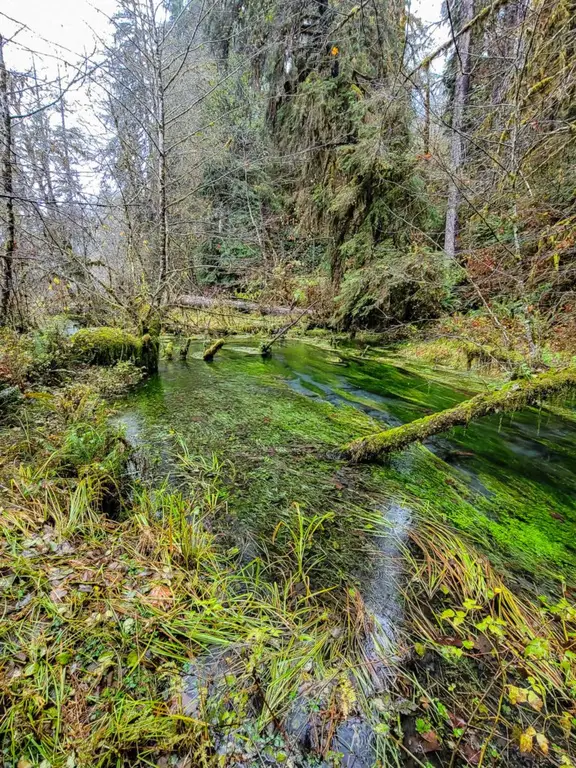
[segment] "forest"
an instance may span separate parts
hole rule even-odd
[[[7,768],[499,768],[576,767],[576,2],[570,0],[256,0],[6,0],[0,9],[0,766]]]

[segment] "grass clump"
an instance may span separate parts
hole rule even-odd
[[[443,765],[506,765],[535,764],[571,765],[575,752],[576,657],[572,650],[576,627],[576,610],[567,593],[554,596],[530,594],[502,579],[483,556],[451,529],[435,521],[420,520],[404,552],[408,577],[403,590],[406,612],[406,638],[411,660],[407,667],[418,707],[413,716],[412,746],[432,751]]]
[[[239,551],[219,547],[217,536],[208,529],[206,500],[220,496],[214,467],[189,461],[183,471],[194,479],[195,492],[137,489],[122,522],[102,518],[99,525],[76,524],[70,509],[67,526],[57,526],[42,511],[40,490],[14,500],[6,521],[7,536],[0,553],[8,621],[0,626],[0,698],[3,714],[0,724],[4,765],[13,768],[25,761],[35,766],[45,760],[55,768],[67,766],[73,754],[76,766],[158,765],[172,755],[193,765],[233,765],[238,758],[251,765],[260,752],[281,763],[299,750],[285,729],[296,699],[302,695],[301,707],[317,712],[317,755],[328,754],[334,731],[356,707],[354,660],[360,652],[358,639],[363,630],[361,604],[349,595],[344,615],[328,591],[319,596],[311,587],[308,574],[316,555],[311,555],[314,535],[327,519],[308,520],[298,507],[287,529],[288,545],[283,562],[274,564],[265,557],[242,563]]]

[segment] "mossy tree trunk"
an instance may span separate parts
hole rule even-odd
[[[191,342],[191,338],[187,338],[187,339],[184,346],[180,349],[179,354],[181,360],[186,361],[188,356],[189,351]]]
[[[557,372],[548,372],[523,381],[514,381],[507,384],[497,391],[478,395],[455,406],[432,415],[421,418],[402,426],[357,439],[346,446],[345,451],[346,455],[355,462],[366,461],[387,457],[391,453],[402,450],[412,443],[424,440],[432,436],[446,431],[455,426],[466,425],[471,421],[493,413],[503,413],[515,411],[527,406],[536,404],[549,397],[567,392],[572,389],[576,389],[576,366]]]
[[[151,374],[158,372],[159,352],[159,339],[148,334],[146,334],[141,339],[141,343],[140,364],[145,368],[147,373]]]
[[[203,356],[204,361],[211,362],[216,354],[221,348],[225,343],[224,339],[218,339],[205,350]]]

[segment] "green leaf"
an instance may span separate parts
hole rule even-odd
[[[535,638],[529,643],[524,652],[525,658],[542,659],[547,657],[549,653],[549,644],[547,640],[539,637]]]

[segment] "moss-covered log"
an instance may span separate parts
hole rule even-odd
[[[183,347],[180,348],[179,355],[181,360],[186,361],[187,359],[191,343],[191,338],[187,338],[187,339]]]
[[[394,452],[402,450],[412,443],[424,440],[432,436],[446,431],[455,426],[466,425],[471,421],[490,414],[511,412],[527,406],[536,404],[549,397],[563,393],[576,388],[576,368],[572,367],[561,371],[545,373],[526,380],[519,380],[508,383],[497,391],[478,395],[455,406],[432,415],[424,417],[404,425],[358,439],[347,445],[345,451],[347,456],[357,462],[383,458]]]
[[[71,349],[73,358],[81,362],[93,365],[111,366],[122,360],[131,360],[137,365],[145,368],[148,373],[154,373],[158,367],[159,346],[158,340],[147,334],[141,337],[136,336],[120,328],[107,327],[81,329],[71,337]]]
[[[225,343],[224,339],[218,339],[212,344],[204,351],[203,356],[204,361],[211,362],[216,354],[221,348]]]

